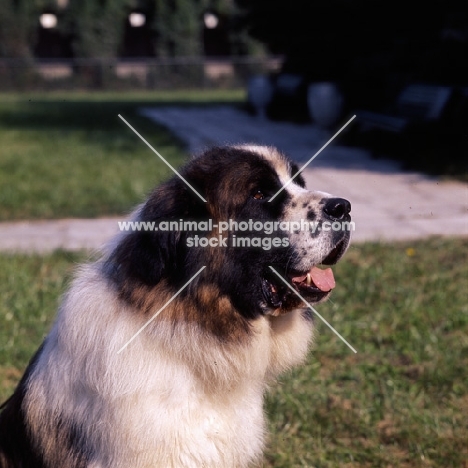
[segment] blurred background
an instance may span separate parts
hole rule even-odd
[[[298,74],[307,82],[332,81],[339,83],[352,105],[378,106],[389,100],[408,82],[428,82],[452,86],[466,86],[468,75],[466,64],[468,23],[466,6],[463,2],[441,1],[398,0],[384,4],[368,0],[330,0],[326,2],[299,0],[284,2],[277,0],[112,0],[3,0],[0,6],[1,56],[2,60],[1,86],[24,89],[28,86],[46,89],[66,88],[73,85],[94,88],[139,86],[144,89],[160,88],[164,86],[234,86],[243,83],[235,80],[235,74],[243,75],[235,66],[254,61],[285,73]],[[176,68],[183,65],[194,72],[184,74],[185,81],[166,82],[156,67]],[[279,60],[268,60],[273,53]]]
[[[324,127],[335,125],[345,114],[358,113],[360,122],[348,136],[347,143],[365,146],[378,154],[387,153],[411,166],[437,173],[466,174],[468,103],[468,20],[466,2],[446,1],[397,0],[385,3],[368,0],[291,1],[265,0],[3,0],[0,4],[0,88],[4,91],[57,91],[76,90],[125,92],[184,89],[211,90],[249,89],[248,102],[250,109],[265,114],[271,119],[298,122],[314,121]],[[413,150],[414,145],[425,150],[424,162]]]
[[[354,354],[319,322],[316,345],[304,366],[287,375],[268,395],[266,403],[271,437],[262,467],[468,467],[468,131],[468,4],[460,1],[286,0],[0,0],[0,401],[12,392],[26,365],[50,328],[60,299],[78,263],[95,258],[94,250],[117,231],[117,224],[157,184],[172,174],[118,117],[120,113],[176,168],[194,151],[215,143],[257,142],[277,145],[299,162],[304,162],[353,115],[358,116],[304,173],[309,186],[350,198],[357,230],[350,250],[334,269],[338,284],[330,301],[320,305],[320,312],[359,352]]]

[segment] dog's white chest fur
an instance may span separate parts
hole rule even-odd
[[[27,420],[40,436],[39,444],[48,448],[47,438],[53,436],[57,421],[54,417],[54,407],[72,422],[78,436],[86,436],[93,468],[246,467],[261,457],[265,434],[262,402],[267,383],[285,369],[300,362],[304,358],[312,333],[311,323],[303,318],[299,311],[283,316],[271,318],[262,317],[254,322],[251,342],[242,345],[217,343],[215,338],[201,337],[197,325],[181,324],[173,325],[160,320],[151,333],[142,334],[118,355],[118,350],[142,325],[128,320],[126,315],[131,312],[121,305],[91,268],[77,281],[65,300],[64,305],[32,375],[29,395],[34,395],[34,399],[25,398]],[[50,460],[57,459],[57,452],[47,454]],[[109,315],[96,320],[96,312]],[[99,348],[99,353],[89,351],[88,347]]]

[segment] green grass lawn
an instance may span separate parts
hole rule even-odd
[[[310,467],[467,467],[468,450],[468,292],[466,287],[468,276],[468,240],[433,240],[387,245],[371,244],[352,246],[342,262],[334,267],[337,287],[329,302],[319,305],[316,309],[358,350],[356,355],[317,319],[319,332],[316,344],[305,365],[281,379],[267,396],[266,409],[269,417],[271,435],[264,466],[277,468]],[[86,255],[57,252],[48,256],[0,255],[0,399],[5,398],[13,389],[28,361],[41,342],[52,322],[59,299],[78,261],[86,259]]]
[[[243,95],[241,91],[177,91],[173,92],[94,93],[69,93],[0,95],[0,221],[10,220],[73,217],[93,217],[125,213],[142,200],[152,187],[172,173],[157,157],[117,116],[121,114],[173,165],[177,167],[184,161],[187,155],[181,144],[166,131],[137,114],[137,108],[143,105],[155,105],[171,103],[187,105],[242,101]]]

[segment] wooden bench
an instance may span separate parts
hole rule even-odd
[[[357,122],[362,132],[373,130],[378,130],[387,132],[398,133],[404,132],[409,126],[414,125],[428,124],[442,119],[453,94],[453,88],[445,86],[436,86],[417,84],[407,86],[400,94],[394,106],[385,113],[381,113],[361,110],[356,112],[357,116]]]

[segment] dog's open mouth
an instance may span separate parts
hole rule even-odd
[[[301,299],[292,291],[294,290],[308,302],[315,303],[325,298],[335,286],[335,281],[331,268],[322,269],[314,265],[308,272],[302,273],[295,272],[291,275],[284,275],[280,273],[290,286],[287,286],[280,278],[269,275],[263,279],[262,287],[264,296],[269,306],[275,309],[281,308],[285,310],[291,310],[299,305]]]
[[[334,288],[336,284],[333,272],[331,268],[319,268],[316,264],[307,271],[298,271],[296,270],[287,272],[274,269],[288,282],[289,286],[274,273],[265,275],[262,281],[262,287],[264,296],[269,306],[275,309],[281,308],[285,312],[294,308],[300,305],[301,299],[292,291],[295,290],[304,299],[308,302],[312,303],[316,303],[327,297]],[[337,262],[346,249],[347,241],[342,241],[335,246],[321,263],[321,265],[332,265]]]
[[[303,290],[317,292],[330,292],[336,285],[333,273],[331,268],[323,269],[313,266],[305,275],[295,276],[290,278],[293,285],[299,290]]]

